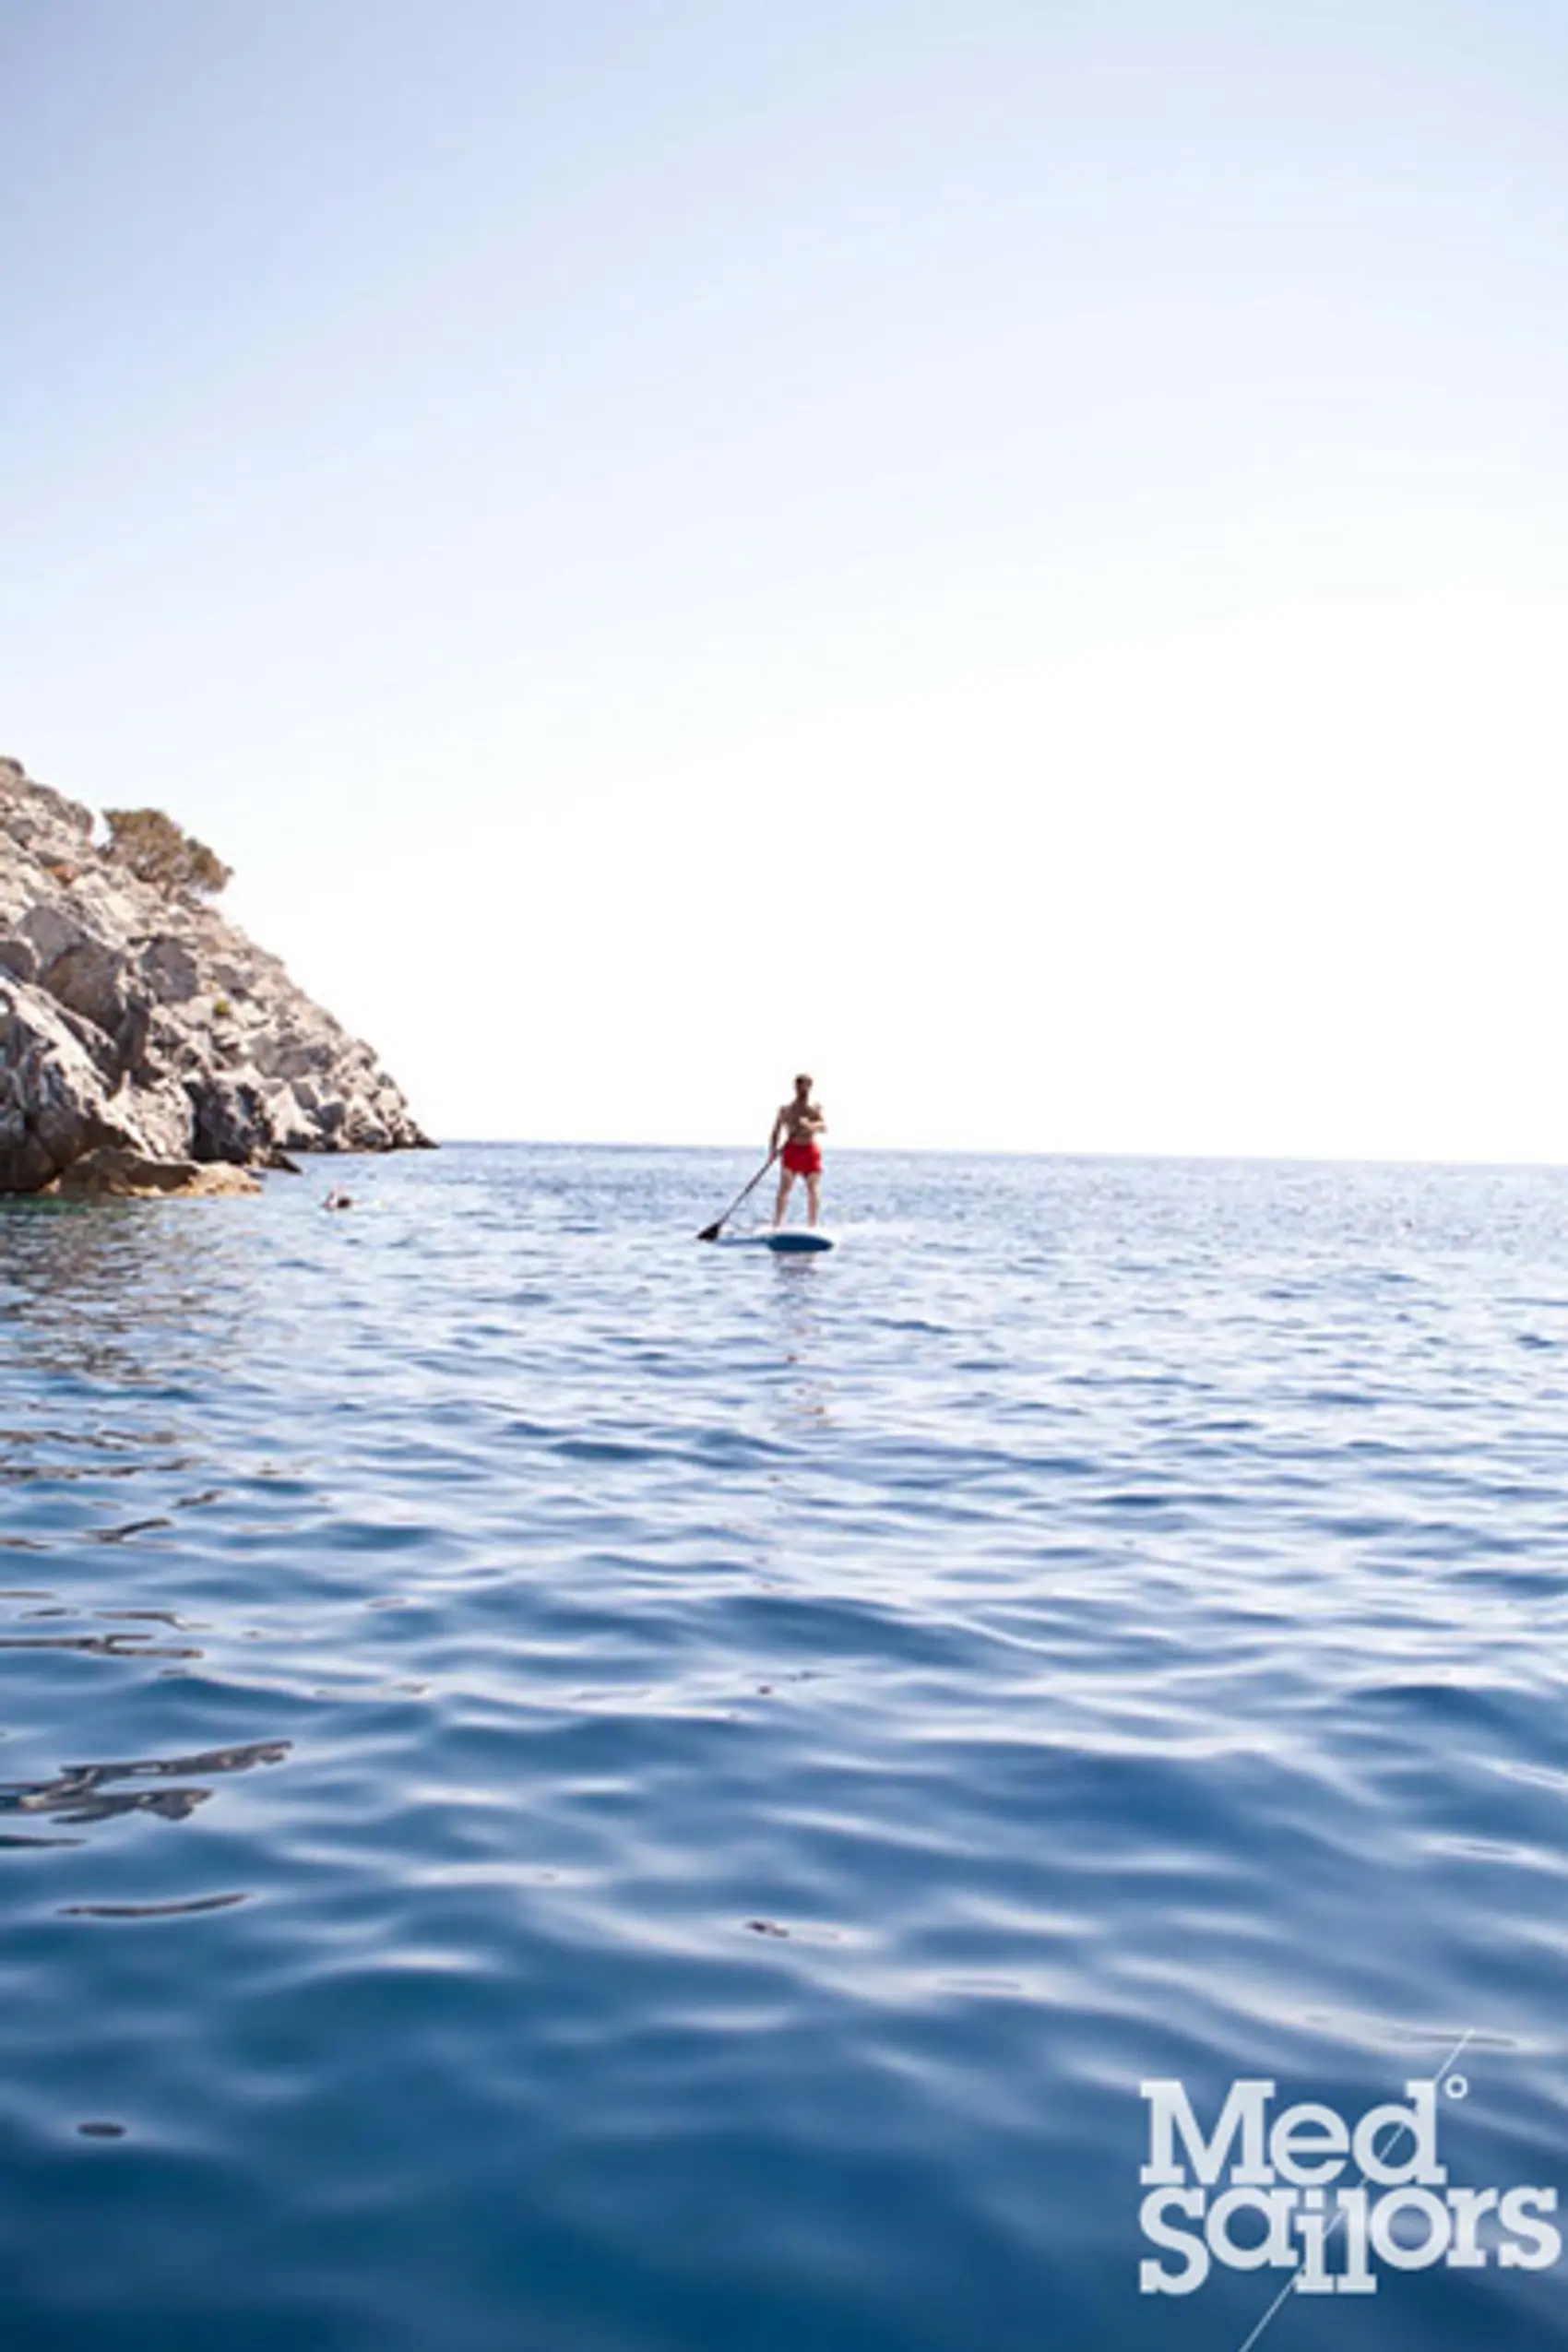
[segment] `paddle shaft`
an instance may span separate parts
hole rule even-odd
[[[778,1155],[777,1146],[769,1153],[768,1158],[730,1205],[718,1220],[703,1229],[697,1238],[701,1241],[708,1241],[717,1240],[720,1229],[770,1170]]]

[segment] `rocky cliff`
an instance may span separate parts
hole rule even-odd
[[[87,1154],[107,1146],[153,1159],[266,1164],[282,1153],[403,1148],[426,1144],[401,1094],[366,1045],[353,1039],[291,982],[283,968],[200,899],[144,882],[96,838],[92,813],[28,778],[15,761],[0,761],[0,1192],[40,1191]]]

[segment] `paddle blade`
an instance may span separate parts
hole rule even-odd
[[[720,1227],[718,1222],[702,1229],[695,1238],[701,1242],[715,1242],[719,1238]]]

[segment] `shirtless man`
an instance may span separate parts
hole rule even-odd
[[[775,1215],[775,1228],[783,1225],[796,1176],[802,1176],[806,1182],[810,1224],[814,1226],[818,1219],[822,1155],[818,1138],[826,1130],[826,1120],[820,1108],[812,1099],[812,1077],[801,1075],[795,1078],[794,1097],[778,1111],[770,1143],[770,1156],[778,1152],[782,1141],[782,1165]]]

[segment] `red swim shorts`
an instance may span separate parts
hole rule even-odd
[[[791,1141],[786,1143],[783,1149],[782,1159],[785,1170],[797,1176],[810,1176],[819,1174],[824,1164],[820,1146],[814,1141],[802,1142]]]

